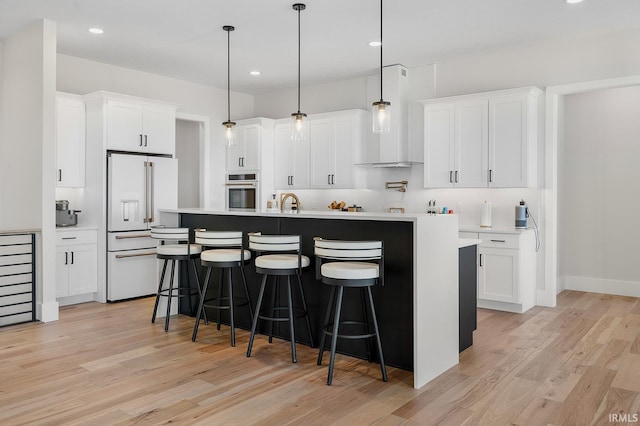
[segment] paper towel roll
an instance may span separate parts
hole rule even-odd
[[[491,226],[491,203],[488,203],[485,201],[482,206],[481,213],[480,227],[490,228]]]

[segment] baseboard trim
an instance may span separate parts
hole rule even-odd
[[[59,318],[59,305],[57,301],[53,302],[41,303],[36,304],[36,318],[42,322],[46,322],[57,321]]]
[[[640,282],[595,278],[591,277],[569,276],[562,277],[565,290],[571,290],[624,296],[635,297],[640,297]]]

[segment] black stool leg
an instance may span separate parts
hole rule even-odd
[[[320,366],[322,363],[323,353],[325,345],[326,335],[327,334],[326,330],[330,322],[331,315],[331,311],[334,304],[335,293],[336,287],[331,285],[331,290],[327,306],[327,309],[322,329],[321,336],[321,340],[319,346],[319,352],[317,361],[317,365]]]
[[[369,328],[370,324],[368,317],[368,310],[366,300],[365,287],[361,287],[361,297],[363,317],[364,318],[363,322],[365,323],[367,328],[366,332],[368,333],[370,332]],[[366,338],[367,350],[367,356],[368,362],[372,362],[373,358],[373,352],[371,338]]]
[[[192,259],[192,264],[196,280],[198,297],[198,305],[200,305],[200,301],[203,300],[203,292],[201,291],[201,287],[195,259]],[[204,315],[205,325],[209,323],[208,322],[206,314],[206,309],[203,313]]]
[[[381,367],[383,381],[387,383],[387,374],[383,356],[381,342],[377,320],[377,317],[375,311],[371,289],[370,287],[367,287],[370,305],[376,337],[378,348],[379,359]]]
[[[221,303],[224,279],[224,268],[220,268],[219,280],[218,293],[218,297],[217,302],[219,306]],[[221,330],[221,310],[217,308],[217,330]]]
[[[252,308],[251,301],[249,294],[246,277],[243,266],[240,266],[240,268],[244,289],[247,300],[248,307],[250,311],[252,321],[254,317],[254,313]]]
[[[170,285],[168,295],[167,308],[165,320],[165,332],[167,332],[169,327],[171,304],[173,297],[173,290],[174,276],[176,260],[172,260],[170,280]]]
[[[339,286],[335,310],[334,323],[332,338],[329,369],[327,381],[327,385],[331,385],[334,366],[336,348],[339,329],[339,325],[341,309],[342,302],[344,289],[343,286]]]
[[[279,282],[280,276],[273,276],[272,294],[271,305],[270,304],[272,311],[273,317],[279,318],[279,310],[275,309],[279,286],[280,280]],[[271,345],[273,338],[273,333],[276,320],[270,322],[269,342]],[[280,331],[280,327],[278,327],[278,331]]]
[[[193,303],[191,295],[191,287],[189,270],[188,266],[188,259],[183,262],[186,268],[186,277],[187,285],[186,292],[185,292],[187,296],[189,305],[189,314],[193,314],[194,310],[193,309]],[[180,293],[180,290],[178,290],[178,293]]]
[[[302,302],[303,307],[305,314],[307,330],[308,332],[310,343],[312,349],[314,345],[313,335],[310,322],[309,313],[307,307],[306,300],[305,298],[300,275],[296,274]]]
[[[152,318],[151,322],[154,323],[156,318],[157,310],[161,293],[167,265],[168,261],[166,258],[164,261],[158,288],[152,316]]]
[[[228,274],[227,272],[228,280],[228,290],[230,318],[231,338],[231,343],[232,347],[235,347],[235,338],[234,315],[234,308],[233,289],[232,268],[228,268]]]
[[[295,363],[297,362],[296,350],[295,331],[293,308],[291,285],[290,275],[287,275],[287,287],[288,307],[288,311],[290,330],[290,335],[292,354],[292,362]]]
[[[247,357],[250,357],[258,321],[260,315],[260,311],[263,299],[264,293],[267,277],[267,275],[264,275],[259,292],[256,308],[255,315],[253,321],[250,338],[247,351]]]
[[[201,294],[197,313],[193,332],[192,337],[192,341],[196,342],[196,338],[200,320],[204,309],[204,298]],[[208,267],[205,277],[205,281],[203,287],[203,293],[206,294],[207,289],[212,267]],[[206,312],[205,315],[206,318]]]

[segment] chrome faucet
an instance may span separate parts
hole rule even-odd
[[[300,209],[300,201],[296,194],[292,193],[285,193],[281,195],[281,200],[280,204],[281,208],[281,212],[284,212],[285,201],[289,198],[293,198],[292,207],[292,211],[295,204],[297,213]]]

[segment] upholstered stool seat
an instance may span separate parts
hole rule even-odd
[[[217,313],[217,330],[221,329],[221,311],[228,310],[231,336],[231,345],[235,347],[235,306],[248,306],[252,321],[253,314],[243,265],[251,259],[251,252],[245,249],[243,232],[237,231],[208,231],[200,228],[196,232],[196,243],[200,244],[205,248],[200,255],[201,263],[207,270],[202,290],[203,296],[198,308],[191,341],[196,341],[201,316],[205,315],[205,324],[207,324],[206,309],[215,309]],[[240,269],[244,293],[244,297],[234,297],[233,272],[234,267]],[[211,279],[212,269],[219,269],[219,278],[217,296],[207,298],[207,292]],[[226,289],[227,295],[224,295],[225,277],[226,274]]]
[[[214,250],[206,250],[201,253],[201,260],[204,262],[239,262],[241,259],[241,249],[216,249]],[[251,252],[248,250],[244,250],[244,260],[251,260]]]
[[[273,339],[273,327],[275,322],[288,322],[292,362],[297,363],[296,350],[295,317],[304,317],[306,321],[307,332],[311,346],[314,346],[308,311],[301,280],[302,269],[309,266],[310,262],[309,258],[301,254],[301,237],[297,235],[271,235],[249,234],[249,248],[257,253],[255,260],[256,272],[264,275],[261,284],[246,357],[250,358],[257,328],[258,320],[270,321],[269,344]],[[301,303],[302,307],[294,307],[293,303],[291,283],[291,276],[296,276]],[[286,276],[286,301],[278,305],[277,300],[278,289],[281,284],[280,277]],[[269,276],[273,277],[272,284],[271,305],[263,307],[264,296]],[[286,312],[286,316],[279,315],[282,312]]]
[[[268,255],[263,255],[256,258],[255,263],[256,267],[270,269],[294,269],[298,268],[298,256],[294,254],[272,254]],[[308,267],[310,263],[310,259],[307,256],[301,255],[301,267]]]
[[[156,318],[159,302],[161,297],[167,297],[167,307],[165,319],[165,331],[168,331],[172,299],[185,297],[188,299],[190,312],[194,312],[192,297],[197,295],[200,300],[201,296],[200,286],[195,260],[199,258],[201,251],[201,245],[189,243],[189,229],[181,227],[165,227],[159,226],[151,228],[151,237],[159,240],[161,244],[156,249],[156,257],[161,260],[164,260],[152,316],[152,323],[154,323]],[[174,287],[174,278],[176,262],[181,262],[185,262],[187,283],[185,287],[181,287],[180,284]],[[196,289],[191,288],[189,268],[188,263],[192,264],[194,273],[196,280]],[[171,262],[171,273],[168,287],[164,287],[164,280],[167,267],[169,262]]]
[[[316,258],[316,278],[321,279],[322,283],[331,286],[331,290],[323,326],[317,364],[321,366],[326,337],[331,335],[330,359],[327,384],[331,384],[332,380],[337,342],[337,338],[354,339],[367,339],[369,358],[371,362],[372,349],[370,340],[375,337],[378,350],[378,356],[381,367],[383,381],[387,382],[387,376],[371,287],[382,281],[384,276],[383,246],[382,241],[352,241],[326,240],[317,237],[314,242],[314,251]],[[361,289],[363,320],[341,320],[341,314],[345,288],[357,288]],[[364,333],[357,334],[351,331],[362,327]],[[342,329],[350,330],[349,334],[340,334]],[[333,323],[331,320],[333,310]]]
[[[326,263],[321,266],[321,274],[323,277],[347,280],[352,280],[375,279],[379,277],[379,265],[366,262],[332,262],[330,263]]]

